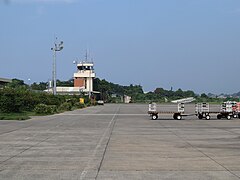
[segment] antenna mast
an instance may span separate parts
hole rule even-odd
[[[88,59],[88,52],[86,48],[85,60],[87,63]]]

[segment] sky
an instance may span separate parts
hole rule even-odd
[[[23,79],[26,83],[45,82],[52,78],[52,69],[53,53],[50,48],[54,46],[55,37],[64,42],[64,49],[57,53],[57,79],[68,80],[72,77],[77,68],[72,62],[84,60],[86,50],[88,50],[90,59],[94,61],[96,74],[98,78],[122,85],[128,85],[132,84],[141,85],[145,91],[153,91],[158,87],[176,90],[180,88],[184,90],[192,90],[198,93],[234,93],[240,91],[239,79],[240,55],[240,0],[235,0],[0,0],[0,77]]]

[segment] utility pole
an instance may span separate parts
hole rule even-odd
[[[53,68],[52,73],[53,89],[53,94],[55,95],[57,94],[56,87],[56,53],[57,51],[61,51],[63,48],[63,41],[61,41],[58,45],[56,41],[57,41],[57,37],[55,43],[54,42],[54,47],[50,49],[53,51]]]
[[[90,101],[91,99],[91,76],[92,70],[91,72],[91,67],[88,68],[90,68],[89,71],[89,78],[87,82],[88,82],[88,87],[87,87],[89,90],[88,94],[89,96]],[[88,55],[88,51],[86,48],[85,61],[88,62],[89,54]]]

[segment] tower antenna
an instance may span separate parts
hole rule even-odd
[[[88,59],[88,52],[86,48],[85,60],[87,63]]]

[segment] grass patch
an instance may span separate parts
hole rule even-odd
[[[67,111],[69,111],[68,106],[67,108],[59,109],[59,110],[55,108],[54,109],[53,111],[49,113],[49,112],[38,113],[33,111],[27,111],[19,113],[4,113],[0,112],[0,120],[26,120],[31,119],[31,116],[44,116],[60,113]],[[71,110],[82,109],[82,108],[90,106],[91,105],[87,105],[75,104],[75,106],[73,106],[72,105]],[[48,107],[52,107],[54,106],[50,106]]]
[[[0,113],[0,120],[25,120],[30,119],[30,115],[32,115],[32,113],[25,112],[23,113]]]

